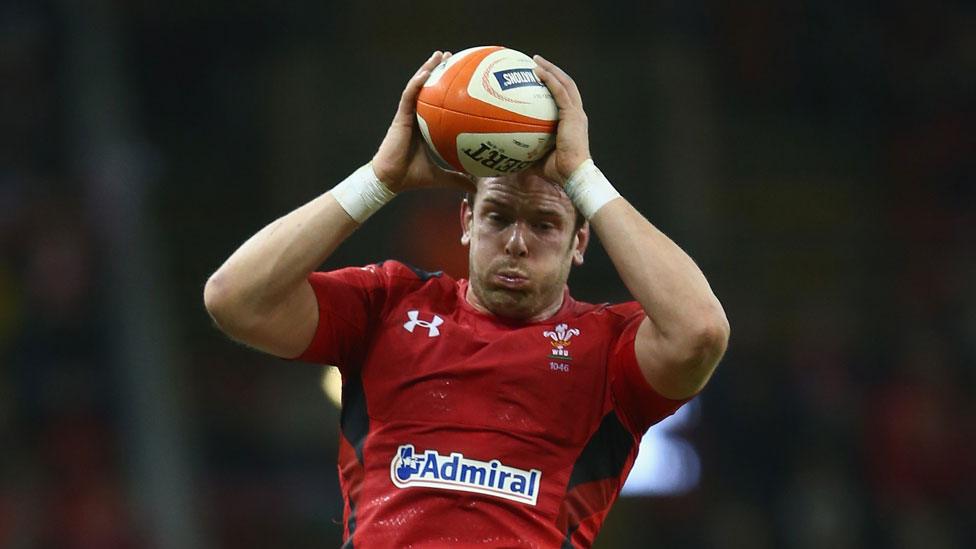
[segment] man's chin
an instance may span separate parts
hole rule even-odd
[[[529,318],[533,315],[529,295],[527,292],[502,288],[493,288],[489,290],[485,305],[488,310],[497,316],[517,320]]]

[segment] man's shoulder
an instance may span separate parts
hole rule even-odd
[[[452,277],[441,271],[428,271],[405,262],[389,259],[361,268],[375,274],[386,291],[387,299],[396,302],[410,296],[424,296],[428,299],[438,301],[452,298],[455,294],[456,282]]]

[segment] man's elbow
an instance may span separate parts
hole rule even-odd
[[[717,308],[702,316],[701,320],[695,328],[693,338],[696,357],[696,362],[710,371],[715,367],[727,349],[730,337],[730,325],[723,309],[719,305]]]
[[[724,313],[704,316],[699,323],[690,332],[674,364],[682,364],[680,370],[684,373],[680,376],[681,380],[679,388],[671,392],[684,396],[696,394],[705,386],[710,379],[727,348],[730,335],[730,327]]]
[[[235,332],[243,331],[244,327],[240,326],[241,320],[247,316],[241,313],[241,297],[235,294],[233,286],[226,280],[226,276],[217,271],[207,281],[204,288],[203,297],[205,308],[218,327],[233,338]]]
[[[215,273],[208,278],[204,288],[203,297],[205,307],[209,314],[216,320],[218,316],[222,315],[228,305],[228,299],[226,285],[219,273]]]

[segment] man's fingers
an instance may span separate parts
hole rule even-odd
[[[568,89],[575,89],[576,87],[575,81],[564,71],[556,65],[540,55],[537,54],[532,57],[536,63],[552,74]]]
[[[411,104],[414,103],[419,92],[434,67],[441,62],[442,52],[436,50],[420,67],[408,82],[401,96],[401,107],[406,102],[410,102],[410,111],[415,107]]]
[[[563,83],[551,72],[541,66],[536,66],[536,73],[552,94],[561,112],[564,112],[577,106],[574,102],[572,97]]]
[[[429,72],[440,63],[444,60],[444,53],[438,50],[433,52],[431,56],[421,67],[417,72],[425,71]]]
[[[442,62],[444,54],[439,51],[435,51],[421,67],[417,71],[408,82],[403,92],[398,106],[397,117],[398,121],[405,122],[413,117],[416,107],[416,100],[419,93],[430,74],[432,69]]]
[[[540,55],[535,55],[533,58],[535,62],[547,72],[549,73],[565,87],[568,95],[572,101],[572,105],[582,108],[582,99],[575,81],[563,70]]]

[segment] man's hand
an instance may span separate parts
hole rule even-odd
[[[376,176],[394,192],[417,188],[440,187],[457,188],[466,191],[476,191],[473,179],[459,173],[445,170],[436,165],[428,156],[427,147],[420,134],[416,117],[416,104],[418,96],[432,69],[449,58],[452,53],[436,51],[418,70],[408,82],[401,96],[396,114],[377,152],[372,159],[372,166]]]
[[[588,122],[577,85],[570,76],[557,66],[537,54],[533,58],[537,65],[535,72],[552,94],[559,110],[556,147],[545,158],[541,164],[543,175],[553,181],[564,183],[577,168],[590,157],[588,137]]]

